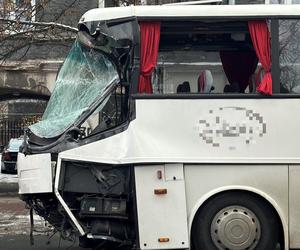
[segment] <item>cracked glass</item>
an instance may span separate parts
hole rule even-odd
[[[76,40],[60,71],[57,78],[55,87],[41,121],[29,127],[32,132],[39,137],[48,138],[55,137],[63,133],[66,129],[70,127],[83,112],[87,110],[97,97],[101,96],[105,89],[119,79],[117,71],[115,67],[107,57],[94,49],[89,49],[82,46]]]

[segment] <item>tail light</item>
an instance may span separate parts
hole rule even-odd
[[[12,159],[10,153],[11,152],[5,152],[4,151],[3,156],[4,161],[11,161]]]

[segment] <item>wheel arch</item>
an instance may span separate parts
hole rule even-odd
[[[289,249],[289,239],[288,224],[285,219],[284,214],[280,207],[277,203],[271,196],[260,190],[252,187],[246,186],[227,186],[215,189],[214,189],[202,196],[195,204],[192,208],[188,218],[189,233],[190,237],[190,242],[192,242],[191,235],[192,237],[192,227],[195,217],[197,213],[203,206],[208,200],[216,196],[226,193],[237,191],[248,193],[256,196],[260,198],[270,205],[270,206],[274,211],[278,218],[280,228],[281,235],[279,235],[283,241],[284,248],[285,250]]]

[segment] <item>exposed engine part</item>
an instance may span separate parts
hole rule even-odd
[[[88,163],[68,162],[64,162],[62,169],[62,176],[61,181],[59,186],[59,190],[66,192],[80,193],[93,194],[98,194],[102,196],[110,196],[114,197],[127,196],[130,192],[130,185],[129,181],[130,177],[130,172],[128,167],[114,167],[106,165],[94,164]]]
[[[68,240],[73,241],[76,231],[75,231],[67,218],[67,215],[58,203],[53,194],[41,194],[39,195],[33,195],[35,196],[27,195],[21,195],[20,198],[26,202],[27,208],[32,209],[36,212],[35,213],[42,217],[47,221],[54,227],[54,231],[62,232],[62,238]]]
[[[133,199],[132,195],[133,191],[132,176],[133,169],[129,166],[115,166],[102,164],[83,162],[73,162],[67,161],[62,163],[59,187],[59,191],[63,199],[78,221],[85,231],[89,238],[81,237],[82,241],[88,245],[93,243],[98,244],[109,244],[114,246],[110,249],[115,249],[119,246],[129,246],[135,244],[135,233],[133,209]]]
[[[124,219],[128,218],[127,211],[126,212],[127,205],[127,201],[123,199],[119,199],[105,198],[93,197],[95,198],[89,197],[91,198],[85,198],[81,200],[80,209],[80,216],[83,217],[119,217]]]
[[[23,198],[30,208],[34,209],[36,213],[52,224],[56,231],[61,233],[62,238],[72,241],[79,236],[81,246],[92,247],[103,247],[106,249],[130,249],[134,248],[136,240],[135,216],[133,192],[134,187],[133,180],[133,168],[130,166],[116,166],[82,162],[62,162],[58,189],[62,198],[86,234],[85,236],[80,236],[75,226],[64,208],[53,193],[47,194],[23,195]]]
[[[100,236],[104,236],[114,238],[116,242],[125,242],[129,240],[134,234],[133,230],[130,227],[126,222],[119,221],[113,220],[103,220],[97,219],[92,221],[91,226],[90,235],[91,235],[95,237]]]

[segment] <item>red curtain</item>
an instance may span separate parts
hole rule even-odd
[[[248,26],[252,41],[256,54],[264,69],[265,73],[265,74],[262,80],[259,84],[257,88],[257,91],[264,94],[271,95],[272,93],[272,86],[271,65],[270,42],[270,35],[267,23],[265,20],[261,20],[257,21],[250,21],[248,22]]]
[[[249,84],[249,80],[250,76],[254,73],[257,66],[258,60],[255,52],[251,51],[220,51],[220,56],[223,68],[227,78],[230,84],[234,85],[239,87],[239,92],[243,93]]]
[[[153,93],[151,79],[152,73],[157,63],[159,45],[160,37],[160,22],[139,22],[140,28],[140,71],[138,87],[138,93]]]

